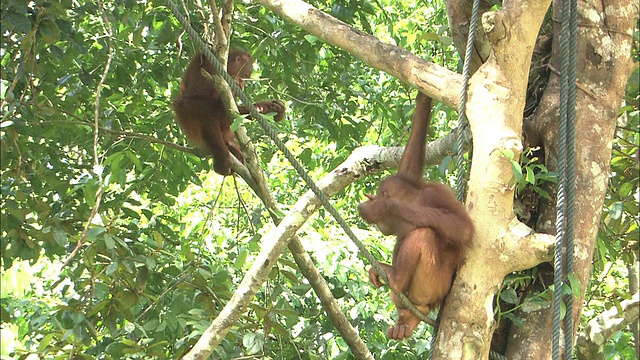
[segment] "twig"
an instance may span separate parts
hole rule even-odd
[[[98,190],[96,196],[95,203],[81,235],[75,247],[61,268],[63,269],[68,265],[79,251],[83,244],[87,236],[90,226],[98,211],[100,206],[104,189],[104,182],[102,173],[103,169],[98,151],[100,108],[100,100],[101,90],[108,74],[114,54],[112,39],[112,31],[111,26],[103,5],[102,0],[98,0],[98,4],[100,9],[103,21],[103,26],[106,36],[108,47],[108,55],[104,70],[96,89],[95,93],[94,112],[94,121],[93,126],[94,130],[93,149],[94,164],[93,169],[98,178]]]

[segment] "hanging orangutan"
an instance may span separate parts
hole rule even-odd
[[[425,157],[427,131],[430,123],[431,99],[420,92],[417,97],[411,132],[396,174],[385,178],[380,184],[376,195],[367,195],[368,200],[359,205],[360,216],[368,223],[375,224],[384,235],[396,235],[397,239],[393,252],[392,265],[381,264],[388,277],[392,300],[399,312],[399,318],[396,324],[388,329],[387,336],[392,339],[401,340],[410,337],[420,320],[407,309],[402,304],[394,293],[403,293],[426,316],[432,307],[440,304],[450,289],[456,269],[461,265],[467,248],[471,246],[474,233],[473,223],[463,204],[457,201],[450,189],[441,183],[426,183],[422,176]],[[379,287],[383,285],[377,272],[370,267],[368,277],[374,286]]]
[[[245,164],[245,159],[235,139],[234,133],[230,130],[231,120],[231,113],[225,106],[218,92],[210,81],[203,76],[201,70],[203,69],[211,75],[215,74],[215,69],[201,52],[194,56],[183,77],[180,88],[180,96],[172,103],[177,116],[178,123],[186,135],[188,140],[196,146],[208,149],[214,159],[214,170],[220,175],[230,175],[232,162],[230,157],[232,153],[241,163]],[[228,73],[243,90],[244,88],[244,80],[250,77],[253,69],[253,60],[248,53],[241,51],[231,51],[228,58]],[[279,122],[284,116],[285,107],[280,101],[276,100],[258,102],[254,104],[259,113],[276,113],[274,119]],[[248,109],[244,106],[238,106],[240,114],[249,114]]]

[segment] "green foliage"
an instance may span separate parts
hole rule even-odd
[[[107,36],[100,2],[6,0],[1,2],[2,119],[0,123],[1,204],[0,215],[2,358],[85,358],[118,359],[179,358],[192,346],[230,298],[261,246],[259,239],[273,226],[260,202],[244,183],[212,173],[211,160],[187,151],[185,137],[176,125],[169,105],[179,90],[179,80],[196,48],[162,1],[104,1],[104,11],[114,36]],[[245,90],[256,100],[279,98],[287,104],[287,119],[272,126],[316,179],[338,165],[361,144],[399,145],[405,141],[413,95],[410,88],[276,17],[271,12],[251,2],[236,2],[231,45],[248,50],[256,60],[256,70]],[[247,311],[215,350],[214,358],[352,358],[346,346],[289,254],[282,255]],[[388,341],[384,333],[396,314],[387,292],[367,286],[365,264],[325,211],[319,211],[299,233],[340,305],[378,359],[418,359],[427,357],[430,332],[423,324],[412,339],[402,342]],[[442,1],[405,2],[391,1],[337,1],[315,5],[365,32],[455,70],[458,66]],[[599,243],[599,258],[608,262],[633,248],[633,232],[637,227],[637,200],[633,174],[626,173],[639,141],[622,128],[613,162],[612,192],[605,216],[606,227],[622,241]],[[278,202],[286,212],[306,188],[254,121],[244,121]],[[389,259],[393,243],[359,221],[355,207],[365,192],[373,192],[380,178],[369,178],[343,191],[334,201],[378,259]],[[447,133],[455,111],[437,104],[433,123],[435,139]],[[549,174],[531,159],[522,168],[520,182],[537,186]],[[205,25],[193,1],[180,3],[195,29],[204,34]],[[518,299],[521,308],[540,306],[539,298]],[[637,110],[629,113],[628,129],[637,128]],[[602,299],[610,284],[603,284],[593,291]],[[103,83],[99,88],[111,49],[114,54]],[[500,299],[513,303],[515,294],[508,289]],[[441,175],[452,165],[442,162]]]
[[[511,163],[514,175],[514,181],[516,185],[516,193],[520,195],[527,186],[531,186],[534,191],[544,198],[550,199],[550,195],[548,193],[542,186],[545,182],[557,183],[557,173],[548,171],[548,168],[539,162],[538,156],[533,155],[534,149],[526,149],[521,155],[520,160],[516,162],[515,155],[512,151],[508,150],[504,152],[504,155]]]
[[[531,285],[535,280],[538,275],[537,268],[533,268],[523,272],[510,274],[504,280],[502,286],[495,299],[496,303],[494,316],[499,324],[502,318],[508,318],[514,324],[518,326],[523,326],[523,320],[515,314],[517,310],[521,310],[525,313],[530,313],[550,306],[551,295],[551,291],[548,289],[540,293],[525,292],[522,290]]]
[[[639,173],[638,153],[639,149],[640,137],[638,129],[639,122],[638,98],[636,94],[635,99],[631,98],[628,106],[623,107],[618,127],[615,135],[611,161],[611,168],[609,182],[609,189],[605,203],[598,245],[599,260],[601,266],[611,259],[621,258],[624,262],[629,263],[638,260],[636,255],[638,250],[638,236],[640,221],[638,215],[639,211],[638,196],[639,190],[638,186],[640,178]]]
[[[638,88],[631,82],[628,90],[636,91],[627,95],[627,105],[622,108],[614,139],[608,190],[604,208],[597,246],[595,260],[596,269],[603,270],[608,263],[620,260],[628,264],[638,261],[638,236],[640,223],[638,198],[640,177],[639,172],[638,154],[640,142],[638,98]]]
[[[1,2],[2,44],[2,119],[0,126],[2,208],[0,212],[2,265],[2,355],[18,358],[34,354],[46,358],[178,358],[191,347],[229,299],[260,248],[259,238],[272,226],[264,208],[245,184],[213,175],[210,161],[174,145],[186,145],[183,133],[176,127],[170,105],[194,47],[163,2],[104,1],[104,8],[113,36],[109,38],[99,2],[9,0]],[[256,60],[256,70],[246,90],[255,99],[279,98],[288,105],[287,120],[272,126],[316,179],[332,169],[361,144],[397,145],[402,142],[413,106],[411,90],[390,77],[286,23],[267,10],[252,3],[235,2],[232,46],[246,48]],[[215,357],[314,358],[350,358],[349,351],[289,256],[282,256],[248,310],[216,350]],[[389,342],[384,334],[395,313],[386,291],[370,290],[363,263],[330,218],[321,210],[302,233],[327,282],[354,324],[381,358],[419,358],[428,350],[428,335],[402,343]],[[351,1],[317,6],[370,33],[455,69],[458,58],[452,50],[443,4]],[[253,121],[244,121],[272,185],[277,200],[285,210],[306,190],[294,172]],[[357,214],[355,208],[364,191],[371,192],[378,180],[369,178],[367,183],[354,185],[334,201],[343,214]],[[180,3],[195,29],[204,34],[204,24],[193,2]],[[391,249],[377,250],[382,237],[375,231],[369,246],[379,258],[387,257]],[[435,132],[446,133],[449,121],[441,115]],[[112,48],[113,54],[103,85],[99,87]],[[355,225],[365,227],[354,215],[350,215]],[[96,120],[99,132],[94,143]]]
[[[606,197],[595,251],[593,272],[587,300],[588,304],[583,313],[583,324],[604,310],[615,306],[620,308],[620,301],[631,298],[629,287],[629,266],[638,262],[640,222],[639,211],[639,195],[640,167],[638,161],[640,141],[639,121],[640,115],[639,107],[640,101],[637,78],[637,67],[627,87],[626,104],[622,108],[614,136],[607,196]],[[633,357],[634,350],[630,332],[620,332],[610,339],[605,349],[607,359],[625,359]]]

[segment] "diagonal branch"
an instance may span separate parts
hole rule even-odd
[[[579,358],[588,359],[594,359],[605,358],[604,354],[605,346],[608,340],[615,335],[638,319],[640,311],[640,296],[637,291],[629,300],[622,301],[619,306],[615,306],[603,312],[588,322],[584,330],[578,336],[576,343],[577,350]]]
[[[290,23],[298,26],[326,42],[341,48],[362,60],[370,66],[388,73],[403,82],[419,89],[431,97],[453,108],[457,108],[461,79],[461,75],[451,71],[441,66],[426,61],[403,48],[382,42],[374,36],[365,33],[325,13],[305,2],[300,0],[257,0],[257,2],[268,8]]]
[[[202,335],[199,341],[183,359],[206,359],[213,350],[226,335],[246,310],[261,285],[266,279],[271,268],[288,244],[300,268],[313,285],[314,271],[305,272],[308,255],[298,256],[304,250],[295,233],[321,205],[320,200],[310,191],[306,192],[276,227],[261,238],[261,250],[232,297],[209,327]],[[396,151],[402,148],[383,148],[375,146],[367,146],[356,149],[351,156],[318,183],[318,187],[330,197],[334,195],[356,180],[370,174],[397,166],[402,151]],[[325,284],[313,288],[330,315],[341,312],[331,310],[338,309],[335,299],[330,297]],[[443,143],[452,142],[450,136],[430,143],[427,150],[440,149]],[[439,151],[431,151],[426,153],[427,163],[435,163]],[[351,347],[353,354],[359,358],[369,358],[366,351],[360,354]],[[342,336],[347,336],[351,330],[341,331]],[[340,325],[332,316],[332,321],[340,330]],[[266,198],[265,194],[257,194],[261,198]],[[350,324],[345,320],[345,326]]]

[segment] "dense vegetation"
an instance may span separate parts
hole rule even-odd
[[[260,246],[259,237],[273,226],[263,205],[243,181],[213,173],[211,161],[171,144],[186,145],[185,138],[175,123],[170,105],[195,46],[162,2],[130,1],[83,2],[6,0],[2,2],[2,76],[1,165],[2,337],[1,358],[130,358],[177,358],[190,348],[233,293]],[[316,179],[335,168],[358,146],[373,144],[393,146],[403,143],[412,106],[410,89],[388,75],[371,68],[344,51],[328,45],[252,3],[236,2],[231,45],[249,50],[258,64],[246,91],[255,99],[279,98],[288,105],[287,118],[275,126],[281,138]],[[288,253],[281,257],[245,315],[216,350],[216,358],[350,358],[349,351]],[[629,296],[628,264],[638,263],[638,84],[637,80],[630,82],[614,143],[608,196],[583,317],[585,322]],[[386,291],[375,290],[367,284],[366,265],[329,215],[320,210],[298,234],[347,315],[373,353],[384,359],[422,358],[428,350],[430,328],[421,324],[414,338],[403,342],[387,341],[384,331],[395,315]],[[456,71],[460,66],[448,33],[446,14],[442,2],[382,1],[336,1],[319,8],[377,37]],[[254,122],[244,121],[278,203],[286,211],[307,188]],[[356,205],[378,185],[379,175],[355,183],[331,200],[378,259],[389,259],[393,244],[357,217]],[[608,344],[609,358],[628,359],[635,353],[630,328],[617,334]],[[447,134],[458,116],[453,109],[437,104],[433,138]],[[431,178],[446,180],[453,163],[447,157],[440,166],[427,169]],[[188,4],[193,26],[202,28],[203,23],[195,4]],[[99,124],[98,138],[94,140],[94,120]]]

